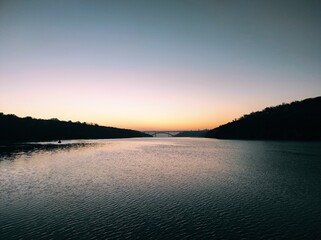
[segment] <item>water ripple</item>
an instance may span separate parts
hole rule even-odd
[[[0,239],[316,239],[315,236],[320,236],[321,208],[320,167],[320,150],[307,145],[307,154],[304,153],[304,147],[295,143],[281,144],[244,141],[220,141],[201,139],[134,139],[126,140],[101,141],[72,143],[74,146],[55,147],[37,147],[23,151],[12,152],[13,159],[9,161],[0,161]],[[287,154],[295,148],[299,148],[302,154]]]

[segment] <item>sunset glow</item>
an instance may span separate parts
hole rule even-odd
[[[255,3],[251,9],[246,9],[237,2],[233,6],[219,1],[35,1],[8,1],[0,2],[0,112],[45,119],[54,118],[92,123],[101,125],[142,130],[187,130],[210,129],[246,114],[266,107],[320,95],[321,91],[321,46],[320,14],[313,4],[290,6],[276,2],[270,5]],[[248,19],[257,18],[248,25]],[[305,17],[302,8],[309,14]],[[229,16],[238,16],[235,20]]]

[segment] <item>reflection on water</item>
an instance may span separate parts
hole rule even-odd
[[[242,239],[314,239],[321,234],[320,226],[321,218],[321,143],[245,141],[223,141],[206,139],[173,138],[67,141],[62,144],[48,143],[32,143],[14,146],[0,146],[0,239],[130,239],[134,238],[153,239]]]
[[[55,142],[29,143],[5,144],[0,145],[0,161],[3,160],[9,160],[9,159],[13,160],[17,158],[18,156],[22,155],[26,155],[30,156],[30,155],[39,153],[43,152],[58,151],[72,149],[76,149],[92,145],[95,143],[78,142],[74,142],[68,141],[68,143],[59,143],[59,144]]]

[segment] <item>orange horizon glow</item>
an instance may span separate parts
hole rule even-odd
[[[222,119],[220,122],[216,121],[203,121],[201,122],[196,120],[192,121],[172,122],[174,123],[168,122],[167,123],[154,121],[155,122],[148,122],[147,120],[140,122],[138,121],[130,123],[126,119],[115,122],[106,122],[102,120],[87,119],[83,118],[79,119],[73,119],[61,117],[51,116],[34,115],[26,114],[20,114],[8,112],[2,112],[5,114],[13,114],[21,118],[30,117],[36,119],[40,119],[49,120],[55,118],[61,121],[84,122],[88,124],[97,124],[100,126],[121,128],[124,129],[130,129],[140,131],[186,131],[209,130],[231,121],[233,119],[225,119],[227,120]]]
[[[222,3],[195,1],[157,1],[147,4],[143,1],[86,1],[79,3],[68,1],[20,1],[1,0],[0,15],[0,112],[43,119],[55,118],[66,121],[95,123],[100,125],[146,131],[153,130],[188,130],[211,129],[263,108],[321,95],[320,29],[318,8],[310,8],[311,14],[302,14],[301,6],[292,4],[290,8],[281,1],[266,5],[254,2],[246,6],[240,0],[232,4],[222,1]]]
[[[213,97],[211,87],[199,94],[203,86],[194,84],[192,79],[219,79],[225,77],[229,82],[231,77],[216,73],[203,73],[202,75],[190,73],[178,72],[143,71],[133,70],[129,72],[113,70],[88,70],[84,71],[72,70],[57,70],[53,75],[51,69],[40,71],[27,71],[23,73],[0,74],[2,78],[14,83],[18,80],[13,93],[8,86],[4,85],[5,92],[0,96],[0,111],[14,114],[18,116],[28,116],[45,119],[55,118],[66,121],[95,123],[102,126],[108,126],[146,131],[151,130],[188,130],[211,129],[216,127],[242,115],[248,111],[235,101],[235,97],[230,95],[229,100],[219,104],[223,95],[217,92]],[[185,81],[184,87],[178,91],[176,81]],[[216,81],[216,87],[221,85],[220,81]]]

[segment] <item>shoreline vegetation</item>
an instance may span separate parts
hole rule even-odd
[[[206,138],[251,140],[280,140],[303,141],[321,141],[321,97],[316,97],[294,102],[287,104],[284,103],[274,107],[268,107],[261,111],[250,113],[252,114],[245,115],[238,119],[208,131],[206,135]]]
[[[177,134],[172,137],[195,137],[200,138],[205,137],[208,131],[209,130],[196,130],[194,131],[184,131],[180,132]]]
[[[240,118],[211,130],[187,131],[180,132],[173,137],[201,137],[223,139],[262,140],[280,140],[303,141],[321,141],[321,136],[321,97],[311,98],[286,104],[284,103],[280,105],[272,107],[268,107],[263,110],[244,115]],[[4,114],[0,112],[0,143],[7,143],[53,141],[79,139],[105,139],[122,138],[145,137],[152,137],[151,135],[135,130],[101,126],[95,124],[67,121],[61,121],[55,118],[47,120],[28,117],[21,118],[13,114]]]
[[[96,124],[92,124],[68,121],[61,121],[57,119],[43,120],[45,119],[36,119],[29,117],[20,118],[13,114],[6,114],[0,113],[0,142],[5,143],[28,142],[49,141],[53,141],[77,139],[106,139],[123,138],[146,137],[152,137],[145,133],[134,130],[100,126]]]

